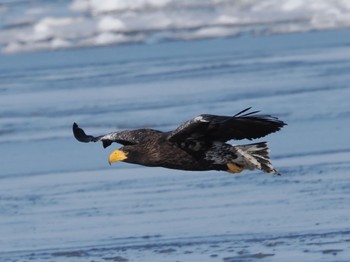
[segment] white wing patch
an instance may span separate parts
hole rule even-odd
[[[207,120],[201,115],[194,118],[195,123],[196,122],[209,122],[209,120]]]

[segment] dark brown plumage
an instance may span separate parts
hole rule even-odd
[[[111,143],[115,142],[125,146],[112,152],[109,158],[109,163],[120,161],[148,166],[156,166],[174,169],[189,170],[222,170],[234,173],[238,173],[245,169],[259,169],[269,173],[278,173],[273,167],[268,156],[269,151],[266,142],[262,142],[248,145],[233,146],[225,142],[233,139],[237,140],[244,139],[254,139],[262,137],[279,130],[286,124],[271,115],[262,115],[257,111],[249,112],[250,107],[231,117],[203,114],[183,123],[176,129],[172,131],[166,132],[150,129],[143,129],[119,131],[96,137],[88,135],[75,123],[73,125],[73,132],[76,139],[82,142],[93,142],[102,141],[104,147],[108,147]]]

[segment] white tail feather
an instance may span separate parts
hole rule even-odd
[[[258,169],[271,174],[279,174],[277,170],[273,166],[269,157],[269,151],[270,151],[266,142],[260,142],[262,143],[257,143],[245,145],[233,146],[232,150],[233,150],[238,157],[231,162],[233,162],[238,164],[242,166],[247,169],[253,170],[254,169]]]

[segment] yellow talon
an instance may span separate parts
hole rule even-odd
[[[227,163],[228,170],[227,171],[227,172],[232,173],[238,173],[242,172],[244,168],[241,166],[237,164],[231,162]]]

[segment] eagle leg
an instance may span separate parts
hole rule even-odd
[[[243,171],[244,167],[241,166],[237,164],[230,162],[226,164],[228,168],[227,172],[232,173],[239,173]]]

